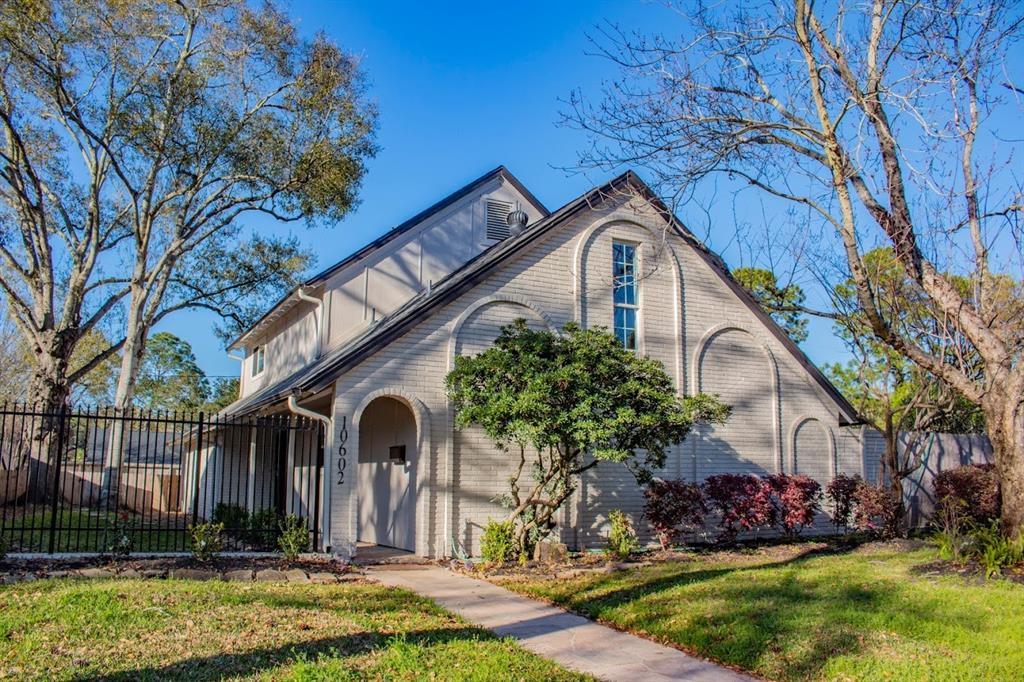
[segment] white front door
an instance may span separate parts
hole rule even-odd
[[[415,420],[409,408],[403,403],[392,398],[377,398],[367,407],[360,420],[359,456],[357,477],[358,513],[358,540],[365,542],[413,551],[415,547],[414,529],[417,461]],[[394,460],[394,448],[404,446],[404,461]]]

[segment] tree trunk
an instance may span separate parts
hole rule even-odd
[[[983,407],[1001,489],[1001,521],[1004,533],[1009,537],[1015,537],[1024,530],[1024,404],[1018,394],[995,387]]]
[[[27,408],[37,415],[27,419],[22,428],[22,441],[28,449],[29,485],[28,494],[36,501],[47,500],[52,494],[57,460],[63,453],[58,452],[58,435],[63,425],[62,411],[67,409],[71,391],[67,379],[68,359],[55,354],[54,349],[42,349],[34,355],[35,366],[29,383]]]
[[[906,527],[906,510],[904,505],[903,482],[905,477],[899,452],[899,433],[892,415],[886,415],[883,432],[885,442],[883,456],[883,477],[888,474],[890,489],[897,502],[896,517],[897,527],[887,530],[901,537]],[[885,485],[885,481],[879,481],[879,485]]]
[[[140,314],[134,310],[130,312],[127,326],[129,333],[122,348],[121,362],[114,398],[115,414],[118,418],[113,421],[104,454],[103,470],[101,477],[101,506],[116,511],[120,477],[125,449],[124,445],[130,424],[126,419],[132,414],[135,384],[145,347],[145,330],[140,330]]]

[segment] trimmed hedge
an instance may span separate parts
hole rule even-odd
[[[661,545],[666,550],[688,532],[702,529],[708,508],[700,485],[678,480],[667,480],[655,479],[644,489],[645,503],[643,514]]]
[[[679,480],[654,479],[644,491],[645,501],[643,516],[664,550],[687,534],[702,530],[707,513],[714,513],[718,518],[716,542],[733,543],[740,533],[772,529],[791,539],[815,522],[825,496],[833,505],[833,519],[836,525],[845,527],[851,524],[859,530],[893,536],[899,529],[899,501],[889,488],[867,483],[858,476],[839,475],[830,482],[823,493],[820,483],[806,475],[781,473],[762,477],[749,474],[719,474],[708,477],[701,485]]]

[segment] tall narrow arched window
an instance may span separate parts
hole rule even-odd
[[[637,250],[635,245],[623,242],[615,241],[613,245],[613,273],[614,333],[624,348],[635,351],[638,347],[637,324],[639,303],[637,281]]]

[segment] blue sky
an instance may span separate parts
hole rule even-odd
[[[462,4],[294,1],[291,13],[306,34],[322,30],[346,50],[359,56],[369,79],[369,96],[379,105],[379,153],[369,166],[358,209],[333,228],[310,230],[298,225],[276,228],[294,234],[314,248],[318,261],[314,270],[327,266],[475,177],[503,163],[552,210],[609,177],[568,175],[560,168],[571,165],[585,141],[579,132],[555,126],[562,99],[576,86],[594,92],[603,78],[613,75],[609,64],[588,53],[587,32],[606,19],[627,28],[655,31],[674,19],[663,6],[638,0],[610,2],[534,2]],[[229,358],[212,331],[213,315],[195,312],[171,317],[161,327],[187,339],[193,345],[201,367],[209,374],[237,376],[238,364]],[[821,364],[843,355],[828,323],[812,321],[811,338],[803,345],[813,360]],[[733,266],[737,262],[728,245],[735,227],[723,223],[710,229],[710,246],[720,249]],[[686,206],[679,211],[686,222]]]

